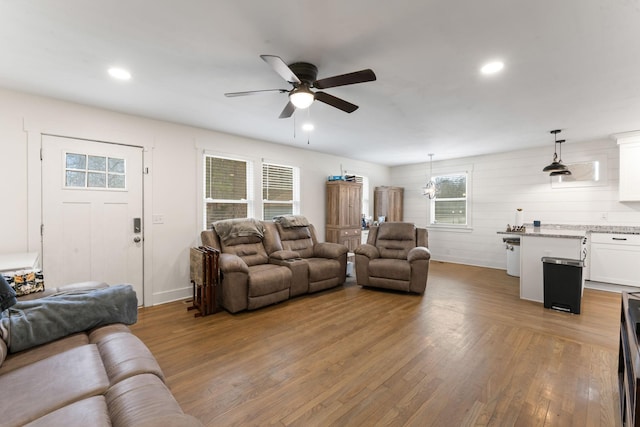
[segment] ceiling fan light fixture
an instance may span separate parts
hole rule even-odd
[[[301,109],[305,109],[309,107],[313,102],[315,98],[314,94],[307,87],[301,86],[292,90],[289,96],[291,102],[296,108]]]

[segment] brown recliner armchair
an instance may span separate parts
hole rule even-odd
[[[269,253],[278,248],[276,238],[271,228],[265,228],[263,222],[253,219],[248,218],[224,220],[215,222],[212,230],[201,231],[202,244],[217,249],[221,252],[219,262],[221,274],[221,292],[220,305],[231,313],[235,313],[244,310],[250,310],[287,300],[289,296],[292,279],[292,273],[288,267],[269,263]]]
[[[346,279],[347,248],[341,244],[326,242],[318,242],[315,231],[315,227],[307,221],[305,217],[297,215],[275,217],[275,222],[270,224],[265,222],[265,226],[274,227],[282,250],[270,254],[271,262],[288,265],[292,270],[294,276],[291,286],[291,296],[320,291],[343,284]]]
[[[425,291],[431,253],[428,248],[428,234],[426,228],[417,228],[413,223],[395,222],[389,222],[370,229],[367,244],[360,245],[355,251],[355,266],[357,283],[364,287],[376,287],[422,294]]]

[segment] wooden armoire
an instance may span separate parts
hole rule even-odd
[[[356,182],[338,181],[328,181],[326,187],[326,217],[325,240],[329,242],[339,243],[345,245],[352,252],[360,243],[361,236],[362,194],[362,184]]]
[[[403,193],[404,191],[402,187],[384,186],[374,188],[374,214],[373,218],[376,222],[380,216],[384,216],[386,222],[399,222],[403,221]]]

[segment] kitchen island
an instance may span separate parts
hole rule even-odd
[[[530,227],[524,232],[498,232],[498,234],[516,235],[520,237],[520,298],[537,302],[544,302],[544,281],[542,257],[565,258],[579,260],[584,260],[587,254],[586,245],[586,230],[578,229],[567,229]]]

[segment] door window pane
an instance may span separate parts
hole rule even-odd
[[[86,170],[86,155],[80,154],[70,153],[66,153],[66,169],[79,169]]]
[[[66,171],[65,176],[65,187],[79,187],[84,188],[86,184],[86,176],[85,172],[75,171]]]
[[[125,174],[125,163],[124,159],[114,158],[109,158],[109,165],[108,172],[119,173]]]
[[[122,189],[126,188],[125,187],[125,177],[124,175],[120,175],[108,174],[108,184],[109,188]]]
[[[125,159],[75,153],[65,153],[65,159],[64,178],[65,187],[77,188],[106,189],[111,189],[122,190],[126,189]],[[107,176],[107,166],[110,173]]]
[[[106,169],[106,159],[105,157],[97,156],[93,156],[89,155],[88,158],[88,170],[93,171],[105,171]]]
[[[102,188],[106,187],[106,174],[102,173],[90,172],[88,173],[87,186],[87,187],[94,188]]]

